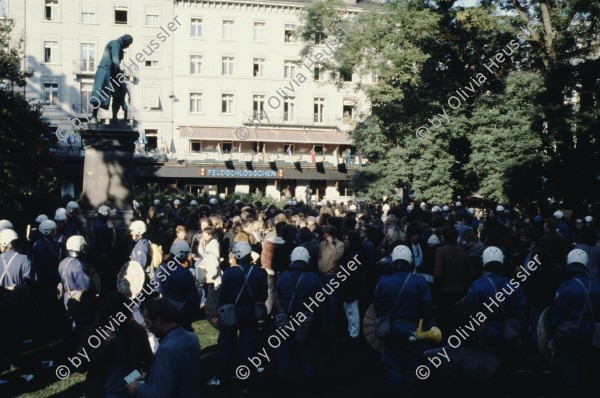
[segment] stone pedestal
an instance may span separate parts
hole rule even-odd
[[[134,142],[139,136],[128,124],[112,124],[108,125],[100,124],[89,124],[80,130],[85,153],[84,164],[83,191],[81,205],[88,219],[95,217],[98,206],[105,204],[113,209],[110,216],[113,226],[120,229],[128,225],[132,215],[133,190],[132,159],[135,146]]]

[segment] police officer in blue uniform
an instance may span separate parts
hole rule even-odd
[[[136,220],[130,226],[130,233],[132,238],[135,242],[135,245],[132,250],[129,257],[131,261],[136,261],[148,272],[148,268],[151,264],[151,252],[150,241],[143,236],[147,230],[146,224],[140,220]]]
[[[409,335],[417,329],[419,320],[423,319],[426,326],[430,324],[433,314],[433,306],[430,288],[428,282],[421,276],[417,274],[412,274],[414,268],[412,258],[412,251],[406,246],[400,245],[395,247],[392,253],[392,259],[396,272],[381,277],[375,290],[374,297],[374,310],[377,318],[389,316],[390,320],[390,334],[384,337],[385,345],[383,359],[387,366],[390,388],[394,396],[407,397],[414,395],[415,371],[424,349],[421,342],[409,342]]]
[[[592,385],[592,381],[598,378],[600,358],[600,326],[595,322],[600,322],[600,282],[589,278],[587,274],[588,256],[586,252],[580,249],[575,249],[568,254],[566,270],[571,274],[571,278],[562,284],[557,290],[551,310],[550,332],[554,337],[554,347],[562,386],[561,397],[577,397],[598,396],[598,384]]]
[[[12,364],[16,365],[21,342],[26,339],[30,321],[29,315],[31,312],[29,294],[30,288],[36,277],[29,260],[26,256],[18,252],[18,235],[11,229],[4,229],[0,233],[0,279],[0,354],[8,353]]]
[[[309,271],[310,256],[309,251],[304,247],[297,247],[291,253],[289,271],[282,272],[278,277],[276,287],[281,303],[281,308],[288,317],[289,324],[295,328],[294,332],[287,331],[291,336],[282,342],[276,353],[277,363],[277,375],[281,383],[285,383],[292,362],[295,358],[300,361],[304,376],[309,381],[315,377],[315,364],[319,342],[318,338],[322,320],[321,313],[328,301],[322,302],[315,300],[315,295],[322,290],[322,284],[318,275]],[[306,335],[301,339],[296,338],[299,332]],[[307,332],[302,332],[301,328],[308,328]],[[296,320],[289,320],[290,317]]]
[[[472,283],[467,296],[469,302],[486,316],[483,340],[484,349],[497,355],[501,358],[505,372],[501,376],[505,382],[501,384],[511,391],[516,391],[516,373],[518,365],[518,354],[517,345],[524,330],[526,319],[526,300],[518,279],[508,279],[502,275],[503,266],[505,257],[503,253],[498,247],[490,246],[483,251],[482,258],[485,275]]]
[[[252,265],[251,246],[245,240],[233,243],[232,252],[237,261],[237,266],[228,267],[222,275],[218,303],[220,307],[226,304],[234,304],[237,323],[232,326],[221,325],[217,343],[219,348],[219,376],[209,381],[209,385],[219,385],[221,380],[229,376],[231,367],[246,362],[255,349],[254,345],[258,331],[258,322],[255,311],[255,303],[264,303],[267,298],[267,275],[265,270],[257,266]],[[240,349],[239,356],[234,356],[236,341],[239,345]],[[266,316],[266,306],[264,314]]]
[[[115,235],[114,229],[110,228],[107,221],[110,213],[111,208],[105,205],[101,205],[98,209],[96,218],[93,222],[90,231],[90,251],[93,256],[96,269],[100,277],[104,291],[109,291],[114,287],[117,271],[112,264],[109,257],[110,252],[114,245]]]
[[[63,303],[70,319],[70,330],[67,335],[67,348],[68,352],[72,352],[76,350],[83,332],[93,321],[95,312],[95,308],[99,292],[99,288],[92,279],[90,272],[82,261],[81,256],[86,252],[87,244],[84,238],[79,235],[74,235],[67,240],[66,244],[67,256],[59,265],[58,270],[62,284],[62,293]]]
[[[42,238],[35,242],[32,249],[32,265],[38,277],[38,283],[37,296],[41,311],[40,315],[42,319],[47,318],[56,311],[59,304],[56,298],[56,287],[60,279],[58,272],[59,258],[59,248],[54,240],[53,241],[57,226],[55,222],[51,220],[42,221],[38,229]]]
[[[67,219],[65,225],[65,231],[67,239],[72,236],[77,235],[81,235],[84,233],[83,229],[82,224],[78,217],[80,209],[79,205],[75,201],[71,201],[66,205],[67,213]]]
[[[158,284],[158,291],[162,297],[166,297],[173,301],[181,315],[180,326],[189,331],[193,331],[191,324],[197,317],[200,305],[198,292],[196,286],[196,281],[189,269],[191,262],[190,254],[191,250],[188,244],[183,241],[178,241],[172,245],[170,251],[171,255],[168,261],[160,265],[155,274],[154,279]]]

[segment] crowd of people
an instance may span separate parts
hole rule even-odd
[[[522,372],[554,373],[561,396],[593,394],[593,376],[600,368],[600,247],[594,207],[551,212],[536,208],[468,207],[459,202],[442,206],[408,203],[377,206],[363,203],[302,205],[290,200],[283,209],[258,203],[223,203],[213,197],[204,205],[193,199],[187,206],[178,199],[163,205],[157,198],[146,209],[133,202],[134,217],[130,224],[129,258],[114,258],[119,234],[109,225],[110,207],[99,206],[96,218],[84,225],[79,216],[79,205],[72,200],[50,218],[42,214],[36,218],[37,227],[20,237],[9,220],[0,220],[0,308],[2,353],[17,367],[23,340],[31,335],[34,323],[63,316],[66,321],[63,335],[67,356],[90,352],[85,396],[102,397],[195,397],[200,395],[200,346],[191,325],[203,316],[218,326],[219,365],[207,382],[215,389],[230,381],[237,368],[256,356],[262,342],[275,335],[280,342],[274,349],[275,384],[284,388],[296,363],[307,386],[319,379],[316,363],[324,345],[341,337],[350,349],[363,341],[363,320],[371,305],[375,314],[375,340],[385,343],[381,358],[385,365],[392,396],[413,397],[448,378],[472,382],[490,395],[517,396]],[[440,347],[414,333],[422,319],[426,330],[437,325],[444,337]],[[434,372],[426,383],[415,372],[419,364],[429,364]],[[446,355],[451,347],[454,353],[444,366],[432,366],[434,355]],[[144,274],[141,289],[130,276]],[[461,345],[447,338],[460,330]],[[217,298],[216,314],[209,311],[212,296]],[[90,342],[100,334],[103,339],[95,348]],[[136,370],[142,373],[125,381],[126,377]]]

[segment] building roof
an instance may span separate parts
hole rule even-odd
[[[222,141],[231,139],[236,140],[240,140],[239,136],[247,136],[246,141],[255,142],[309,143],[312,144],[325,144],[352,145],[353,143],[349,135],[343,131],[337,130],[309,129],[275,129],[247,127],[243,126],[238,128],[216,127],[184,126],[180,126],[180,137],[193,139]]]

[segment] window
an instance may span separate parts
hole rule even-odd
[[[145,66],[148,67],[153,68],[157,68],[159,65],[159,61],[157,60],[145,60]]]
[[[54,64],[58,63],[58,56],[59,52],[58,47],[58,41],[44,41],[44,63],[54,63]]]
[[[225,114],[231,114],[233,113],[233,109],[234,95],[232,94],[223,94],[222,97],[222,113]]]
[[[263,95],[254,95],[253,98],[253,117],[260,120],[264,111],[264,106],[265,96]]]
[[[92,108],[90,102],[90,98],[91,100],[93,86],[90,84],[82,83],[81,87],[80,96],[81,101],[80,106],[76,107],[75,111],[81,114],[88,114],[92,113]]]
[[[115,23],[116,24],[127,24],[128,22],[128,11],[127,7],[121,6],[116,6],[114,10],[115,18],[114,17]]]
[[[190,140],[190,152],[193,153],[198,153],[202,152],[202,141],[196,141],[192,140],[191,142]]]
[[[201,113],[202,111],[202,93],[194,92],[190,94],[190,113]]]
[[[232,20],[223,20],[222,35],[222,39],[225,40],[233,40],[234,38],[234,21]]]
[[[284,113],[283,116],[283,120],[287,122],[289,122],[293,120],[294,116],[295,98],[293,97],[288,97],[284,100],[283,109]]]
[[[146,14],[145,17],[145,26],[159,26],[159,15],[157,14]]]
[[[343,79],[343,81],[347,82],[351,82],[352,80],[352,71],[350,70],[351,71],[344,69],[340,71],[340,73]]]
[[[232,152],[233,144],[232,142],[223,142],[222,145],[222,152],[227,154]]]
[[[266,150],[265,146],[266,144],[262,142],[253,142],[253,151],[256,153],[262,153],[265,148]]]
[[[0,0],[0,18],[4,18],[5,16],[5,0]]]
[[[202,56],[198,55],[191,55],[190,58],[190,74],[193,75],[200,75],[202,72]]]
[[[203,32],[202,25],[203,20],[199,18],[192,18],[191,21],[191,36],[194,37],[201,37],[203,36]]]
[[[323,121],[323,116],[325,98],[314,98],[314,122],[322,123]]]
[[[266,41],[266,23],[264,22],[254,22],[254,29],[253,40],[256,41]]]
[[[265,59],[263,58],[254,58],[253,63],[253,76],[256,77],[263,77],[264,75]]]
[[[45,0],[45,19],[48,21],[59,21],[60,19],[60,15],[59,4],[58,0]]]
[[[315,43],[316,45],[320,45],[325,43],[325,34],[322,32],[319,32],[315,33]]]
[[[294,151],[294,144],[284,144],[284,153],[288,154],[288,151],[292,153],[293,155]]]
[[[284,62],[284,78],[291,78],[295,77],[296,66],[295,61],[292,61],[288,60]]]
[[[234,57],[223,57],[222,60],[222,75],[225,76],[232,76],[234,72],[233,73],[234,63]]]
[[[58,87],[58,83],[44,83],[43,86],[44,105],[54,106],[58,106],[59,104]]]
[[[348,105],[344,104],[343,107],[343,117],[346,118],[352,119],[353,117],[354,109],[354,105]]]
[[[324,74],[323,67],[321,66],[315,66],[313,75],[314,81],[318,81],[320,82],[324,80]]]
[[[96,4],[91,2],[81,2],[81,22],[86,23],[95,23],[97,22],[96,11]]]
[[[145,129],[144,131],[146,138],[147,143],[146,146],[146,150],[156,150],[158,147],[158,130],[154,129]]]
[[[81,43],[81,64],[80,66],[81,72],[93,72],[95,69],[95,44],[91,43]]]
[[[148,86],[144,88],[144,108],[151,109],[160,109],[159,87],[155,86]]]
[[[315,145],[314,149],[316,154],[321,155],[323,154],[324,150],[324,146],[322,145]]]
[[[295,33],[296,25],[292,24],[285,24],[284,29],[284,42],[288,43],[292,43],[295,42],[294,31]]]

